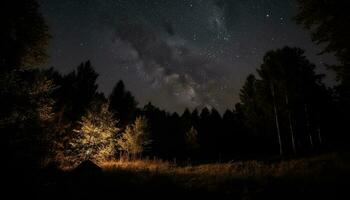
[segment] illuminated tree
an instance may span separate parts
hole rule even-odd
[[[52,157],[52,151],[51,151],[54,139],[56,135],[54,131],[52,130],[53,126],[53,122],[55,115],[53,109],[55,102],[50,96],[53,91],[55,86],[52,80],[48,79],[46,76],[38,74],[39,76],[33,84],[29,91],[29,95],[31,98],[31,104],[33,105],[34,113],[35,113],[32,119],[39,129],[38,134],[33,134],[34,136],[31,146],[39,148],[38,152],[40,156],[43,161],[49,161]]]
[[[114,138],[115,134],[119,131],[119,128],[114,125],[118,123],[118,121],[114,119],[112,113],[108,111],[108,104],[104,103],[96,108],[89,111],[84,115],[79,123],[82,126],[78,129],[73,131],[76,132],[75,137],[70,144],[72,148],[68,150],[68,154],[71,154],[70,159],[76,163],[86,160],[91,160],[98,163],[99,162],[111,159],[115,152],[115,142]]]
[[[45,70],[45,75],[52,79],[57,86],[51,95],[55,100],[55,105],[54,109],[56,114],[54,123],[55,127],[51,132],[55,132],[54,137],[52,140],[54,144],[51,149],[57,162],[63,164],[61,161],[68,161],[66,154],[67,149],[71,149],[70,141],[77,136],[76,135],[73,130],[77,128],[77,123],[82,117],[93,101],[97,102],[98,101],[102,102],[106,99],[103,94],[97,92],[98,87],[96,81],[98,76],[89,60],[81,63],[76,69],[66,75],[62,75],[53,69]]]
[[[135,156],[141,154],[144,150],[148,148],[151,142],[150,137],[150,135],[148,131],[148,123],[146,118],[144,117],[137,117],[134,123],[130,125],[127,126],[124,132],[121,136],[121,137],[117,139],[117,144],[119,148],[119,150],[124,151],[129,155]]]

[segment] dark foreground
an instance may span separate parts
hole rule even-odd
[[[5,184],[10,187],[5,189],[5,193],[10,194],[9,199],[23,196],[27,198],[42,199],[120,199],[128,198],[175,199],[199,198],[220,199],[349,199],[350,158],[349,154],[333,154],[318,157],[295,160],[272,164],[262,164],[257,162],[221,164],[213,164],[191,167],[179,167],[159,168],[151,170],[147,167],[130,169],[123,167],[116,167],[112,169],[104,169],[88,164],[71,171],[62,171],[52,167],[34,172],[8,173],[4,175],[11,178]]]

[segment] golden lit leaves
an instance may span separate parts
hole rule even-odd
[[[70,143],[71,147],[73,148],[68,151],[75,153],[75,160],[79,161],[88,160],[99,162],[111,159],[115,153],[115,148],[114,135],[120,130],[115,125],[119,122],[113,118],[112,112],[109,112],[107,104],[103,104],[97,109],[93,109],[87,112],[85,116],[84,115],[79,123],[81,126],[79,129],[75,130],[76,134],[74,138]]]
[[[117,139],[117,145],[119,146],[119,150],[127,152],[129,154],[136,155],[141,153],[148,147],[151,142],[148,130],[147,131],[148,127],[147,119],[144,117],[137,117],[137,118],[133,124],[127,126],[126,130],[125,131],[120,138]]]

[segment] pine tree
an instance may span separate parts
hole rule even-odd
[[[315,130],[321,126],[317,120],[321,116],[322,108],[326,105],[328,97],[327,91],[324,85],[321,81],[323,76],[315,72],[315,65],[308,61],[304,55],[304,50],[297,48],[286,47],[267,52],[264,58],[264,62],[258,70],[259,80],[252,75],[248,76],[247,80],[240,93],[245,123],[252,132],[256,132],[256,136],[261,136],[267,140],[263,142],[267,144],[273,140],[278,142],[280,155],[287,153],[291,150],[296,154],[297,148],[297,143],[304,144],[307,137],[312,145]],[[276,133],[276,136],[271,137],[270,133]]]
[[[114,117],[118,118],[120,120],[120,124],[123,129],[126,125],[132,122],[135,118],[137,107],[136,109],[137,103],[133,95],[128,91],[125,88],[123,81],[119,81],[115,86],[110,96],[109,97],[110,107],[110,111],[112,111],[114,115]]]

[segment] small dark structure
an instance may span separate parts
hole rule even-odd
[[[84,161],[78,166],[74,169],[73,173],[79,176],[97,176],[101,174],[102,174],[102,169],[97,165],[93,162],[89,160],[85,160],[87,161]]]

